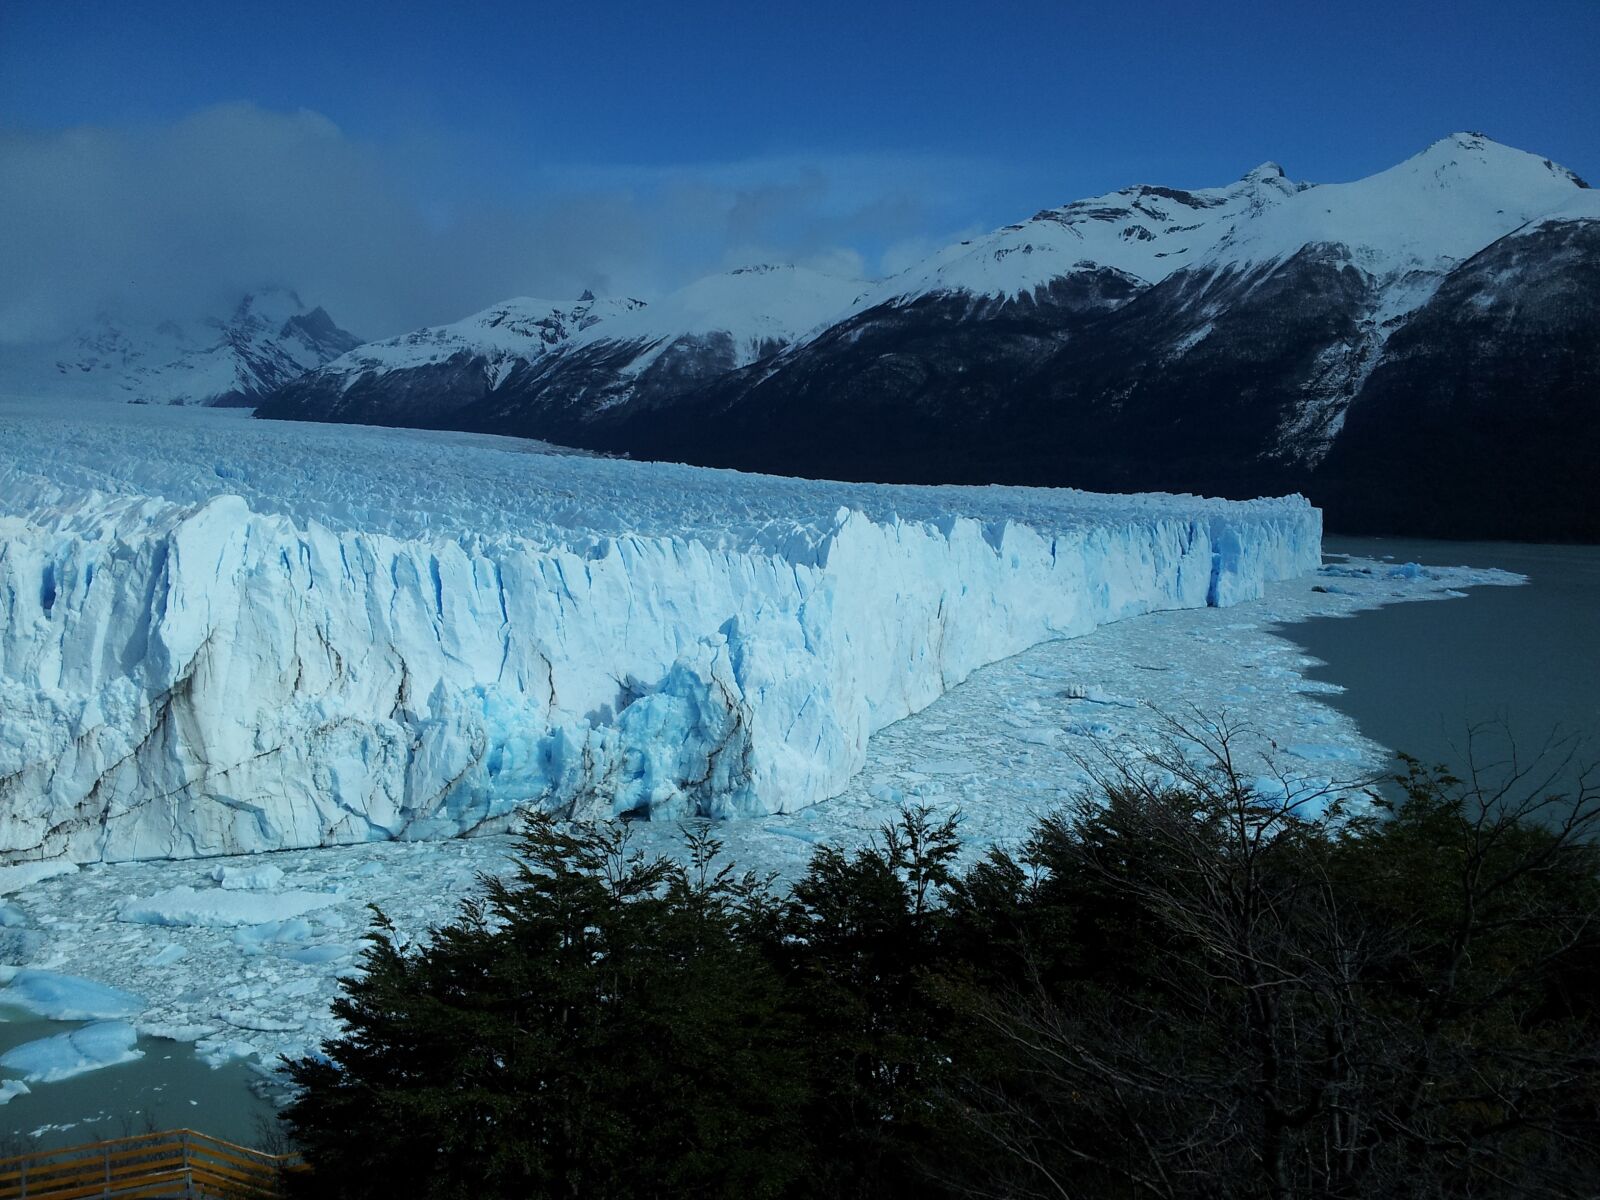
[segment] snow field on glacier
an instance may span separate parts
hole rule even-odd
[[[924,707],[978,668],[1038,643],[1153,610],[1234,604],[1317,565],[1321,516],[1299,497],[1239,503],[1170,496],[1103,496],[1057,489],[849,486],[547,452],[536,444],[489,437],[247,421],[210,412],[107,406],[85,417],[14,403],[0,411],[0,850],[13,862],[175,858],[443,836],[508,827],[529,803],[569,816],[725,817],[798,812],[840,792],[865,761],[868,736]]]
[[[1107,752],[1137,753],[1162,731],[1162,714],[1222,714],[1251,730],[1247,751],[1260,754],[1261,775],[1283,774],[1299,789],[1362,781],[1387,767],[1388,754],[1321,698],[1340,689],[1304,677],[1313,661],[1277,631],[1282,624],[1402,602],[1460,597],[1462,587],[1520,582],[1507,573],[1352,561],[1267,587],[1265,596],[1222,613],[1192,610],[1159,612],[1039,646],[981,669],[925,709],[873,736],[864,768],[837,797],[799,812],[728,821],[715,827],[727,855],[742,866],[793,880],[819,843],[861,845],[907,802],[961,812],[965,852],[973,857],[996,845],[1014,845],[1037,817],[1054,809],[1089,782],[1084,764]],[[508,868],[511,838],[494,835],[434,842],[391,842],[214,860],[97,864],[28,885],[7,901],[19,921],[42,936],[29,970],[86,977],[138,997],[145,1007],[131,1020],[142,1033],[191,1041],[212,1064],[256,1053],[265,1061],[310,1050],[336,1031],[328,1009],[340,976],[354,970],[371,903],[380,904],[410,938],[454,917],[459,901],[478,892],[477,876]],[[678,821],[632,824],[635,847],[647,853],[676,853],[681,847]],[[283,898],[312,895],[327,901],[297,918],[282,919]],[[181,891],[216,898],[217,910],[196,903]],[[236,925],[220,925],[211,915],[225,905]],[[168,915],[161,925],[143,918],[154,909]]]

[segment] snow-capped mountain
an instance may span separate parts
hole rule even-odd
[[[709,465],[860,480],[998,482],[1203,491],[1236,496],[1299,488],[1327,504],[1336,528],[1600,538],[1600,482],[1542,475],[1513,507],[1472,485],[1473,472],[1520,477],[1539,456],[1562,462],[1600,435],[1575,398],[1600,394],[1600,332],[1593,306],[1595,194],[1565,167],[1472,133],[1456,133],[1394,167],[1354,183],[1307,184],[1267,162],[1226,187],[1192,190],[1143,185],[1064,205],[947,248],[890,279],[863,285],[788,268],[713,277],[661,302],[589,326],[441,420],[414,417],[404,371],[375,377],[358,417],[330,402],[291,404],[304,385],[283,391],[260,413],[395,424],[420,423],[539,437],[588,448]],[[1388,511],[1371,475],[1381,437],[1345,433],[1352,422],[1369,432],[1424,411],[1439,414],[1405,471],[1407,500]],[[1490,444],[1471,432],[1488,424],[1519,433]],[[1517,425],[1522,410],[1545,413],[1541,421]]]
[[[1454,133],[1394,167],[1351,183],[1304,186],[1284,204],[1266,207],[1233,225],[1207,257],[1209,264],[1283,262],[1307,246],[1323,244],[1345,246],[1353,264],[1377,278],[1391,278],[1414,270],[1441,271],[1450,269],[1505,234],[1572,201],[1585,184],[1574,173],[1554,163],[1472,133]]]
[[[1144,184],[1042,211],[1030,219],[946,248],[928,259],[880,283],[861,307],[887,302],[909,303],[931,294],[950,293],[985,299],[1047,301],[1051,289],[1072,275],[1108,270],[1123,274],[1136,284],[1153,283],[1190,264],[1233,229],[1310,185],[1290,181],[1278,165],[1268,161],[1228,187],[1190,191]]]
[[[882,285],[849,316],[786,352],[679,398],[671,410],[610,413],[576,439],[590,447],[669,459],[816,476],[907,481],[1015,482],[1250,495],[1300,488],[1325,505],[1336,529],[1600,538],[1600,487],[1593,471],[1536,472],[1530,462],[1571,463],[1600,452],[1593,401],[1600,392],[1600,325],[1595,316],[1595,195],[1570,170],[1474,134],[1455,134],[1390,170],[1350,184],[1297,185],[1267,166],[1229,188],[1201,194],[1142,187],[1062,208],[948,251]],[[1401,487],[1373,477],[1382,437],[1363,435],[1338,453],[1348,419],[1374,431],[1416,409],[1416,395],[1429,395],[1428,444],[1411,437]],[[1177,211],[1220,214],[1200,225]],[[1182,255],[1155,258],[1167,237]],[[1085,257],[1065,262],[1080,233]],[[1402,362],[1438,364],[1432,377]],[[1508,436],[1479,438],[1487,422]],[[510,429],[538,435],[537,423]]]
[[[65,399],[117,399],[141,403],[249,406],[293,379],[360,344],[360,339],[338,327],[322,307],[307,309],[295,292],[271,287],[246,295],[229,314],[185,323],[170,319],[151,325],[128,323],[103,314],[92,326],[61,342],[0,347],[0,391]]]
[[[589,294],[570,304],[538,300],[513,300],[451,325],[365,346],[282,389],[258,416],[377,424],[501,429],[530,424],[575,432],[599,414],[624,402],[664,400],[776,353],[813,328],[847,311],[865,285],[796,266],[758,266],[707,277],[649,304],[634,299],[596,300]]]
[[[265,417],[425,427],[450,422],[453,415],[481,400],[592,325],[615,318],[642,306],[642,300],[603,299],[586,292],[578,301],[564,302],[523,297],[505,301],[451,324],[426,328],[394,338],[368,343],[329,362],[279,390],[257,414]]]
[[[669,407],[678,397],[769,357],[848,312],[863,291],[863,283],[800,267],[763,265],[743,268],[701,279],[659,300],[582,331],[563,348],[462,416],[468,427],[492,431],[540,427],[551,440],[581,440],[593,422],[637,409]]]

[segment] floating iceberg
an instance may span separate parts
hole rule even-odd
[[[0,1055],[0,1066],[20,1072],[27,1083],[51,1083],[102,1068],[136,1060],[143,1057],[144,1052],[136,1048],[136,1030],[125,1021],[106,1020],[92,1023],[75,1030],[24,1043]]]
[[[924,707],[976,669],[1035,644],[1157,609],[1227,605],[1259,595],[1265,582],[1315,570],[1320,556],[1320,514],[1300,497],[1239,503],[1170,496],[1103,496],[1058,489],[853,486],[541,452],[538,444],[454,434],[248,422],[189,410],[110,409],[82,419],[13,404],[0,414],[0,854],[80,862],[237,853],[504,829],[530,804],[570,816],[723,817],[795,812],[837,793],[864,761],[868,735]]]
[[[330,894],[299,891],[263,894],[219,889],[196,889],[182,884],[146,898],[129,897],[117,909],[118,920],[129,923],[166,926],[239,927],[283,926],[305,913],[333,904],[338,897]]]
[[[211,876],[224,890],[245,890],[270,891],[277,887],[284,877],[284,873],[280,867],[272,864],[261,864],[249,866],[229,865],[216,867]]]
[[[90,980],[50,971],[4,967],[0,972],[6,986],[0,989],[0,1003],[25,1009],[47,1019],[67,1021],[87,1020],[91,1021],[138,1016],[146,1007],[146,1001],[140,996]]]

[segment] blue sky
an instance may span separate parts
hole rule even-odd
[[[66,220],[119,226],[103,245],[127,293],[150,294],[156,256],[197,260],[161,302],[195,299],[208,269],[220,293],[270,263],[297,264],[296,236],[315,222],[349,222],[350,260],[319,244],[293,282],[341,304],[373,333],[497,300],[495,288],[564,294],[580,284],[649,292],[747,256],[791,257],[876,275],[953,236],[1023,217],[1043,206],[1145,180],[1193,187],[1225,182],[1270,157],[1299,179],[1346,180],[1389,166],[1452,130],[1472,129],[1600,176],[1600,2],[1103,4],[714,3],[123,5],[12,0],[0,7],[0,126],[12,158],[0,197],[21,198],[30,222],[46,222],[68,187],[104,196],[110,217],[79,196]],[[57,280],[44,261],[49,233],[23,221],[37,245],[13,263],[76,295],[92,283],[94,267],[81,261]],[[362,277],[360,254],[402,256],[408,242],[429,241],[402,281],[391,263]],[[42,299],[0,296],[0,320]],[[271,191],[276,208],[264,217],[243,191]]]

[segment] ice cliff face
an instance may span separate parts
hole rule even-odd
[[[979,666],[1037,643],[1156,608],[1230,604],[1319,562],[1320,515],[1302,500],[1230,502],[1033,490],[848,486],[546,454],[527,444],[452,435],[287,426],[190,411],[121,409],[93,424],[14,406],[0,409],[0,845],[7,859],[176,857],[453,834],[504,825],[529,804],[576,816],[720,816],[797,810],[833,794],[863,762],[867,735],[925,705]]]

